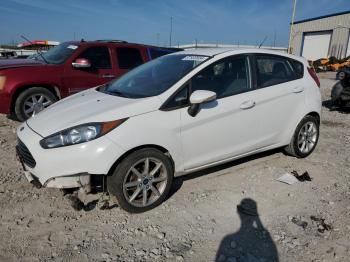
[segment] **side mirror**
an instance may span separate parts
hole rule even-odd
[[[76,68],[90,68],[91,66],[91,64],[89,60],[84,58],[79,58],[75,60],[72,64],[73,67]]]
[[[207,102],[214,101],[216,98],[216,93],[211,91],[205,90],[197,90],[192,93],[190,97],[190,106],[188,109],[188,113],[193,117],[197,115],[199,111],[200,107],[200,105]]]

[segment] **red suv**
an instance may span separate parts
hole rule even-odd
[[[133,68],[150,60],[166,54],[178,51],[179,49],[157,47],[130,43],[124,41],[108,40],[99,40],[95,41],[67,42],[61,44],[45,53],[36,55],[34,59],[20,59],[0,60],[0,113],[9,114],[14,114],[18,120],[23,121],[37,113],[58,100],[83,90],[106,83],[114,79],[119,77]]]

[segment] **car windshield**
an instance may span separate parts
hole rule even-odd
[[[51,49],[50,49],[46,52],[42,54],[45,59],[44,59],[46,63],[53,64],[61,64],[65,62],[73,53],[79,46],[74,44],[68,43],[63,43]],[[38,55],[33,59],[43,60],[43,58],[39,55]]]
[[[130,98],[141,98],[155,96],[161,94],[169,88],[197,66],[205,61],[209,58],[208,56],[190,55],[170,55],[161,57],[157,59],[153,60],[134,69],[120,78],[109,83],[99,89],[99,91],[114,95],[122,96]]]

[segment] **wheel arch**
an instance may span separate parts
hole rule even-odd
[[[139,150],[148,148],[152,149],[156,149],[168,156],[171,162],[173,170],[175,170],[175,163],[172,156],[171,155],[167,149],[161,146],[154,144],[145,144],[147,145],[143,145],[135,147],[127,151],[116,160],[109,170],[107,174],[107,175],[111,175],[117,166],[127,157],[134,152],[138,151]]]
[[[318,122],[319,125],[321,121],[320,118],[320,114],[318,112],[314,111],[313,111],[309,113],[304,116],[304,117],[307,116],[311,116],[316,118]]]
[[[292,122],[290,123],[288,128],[286,128],[286,133],[284,133],[283,138],[283,144],[288,145],[293,137],[295,130],[299,123],[307,116],[311,116],[316,118],[319,125],[321,121],[320,118],[320,114],[316,111],[309,111],[309,112],[305,114],[305,112],[299,112],[296,118],[295,117],[295,122]]]
[[[17,87],[15,91],[12,95],[11,100],[11,104],[10,111],[13,113],[15,109],[15,107],[16,101],[19,95],[26,90],[36,87],[41,87],[45,88],[51,92],[58,100],[61,99],[61,95],[57,86],[52,85],[48,84],[33,84],[29,85],[25,85]]]

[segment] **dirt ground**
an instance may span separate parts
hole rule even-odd
[[[16,136],[15,129],[18,124],[1,115],[0,120],[0,261],[204,261],[298,261],[350,261],[350,112],[329,109],[329,96],[331,87],[334,83],[334,74],[320,74],[324,102],[319,143],[314,153],[306,159],[298,159],[286,156],[280,150],[276,150],[176,179],[171,196],[159,207],[143,214],[131,215],[116,207],[108,210],[101,210],[95,202],[90,202],[89,211],[76,211],[72,208],[68,199],[59,189],[36,189],[27,182],[15,157]],[[290,186],[277,181],[278,177],[294,170],[301,174],[306,171],[312,176],[312,182],[299,182]],[[237,206],[241,203],[257,207],[258,215],[247,216],[237,212]],[[97,199],[102,195],[98,194],[90,196],[85,200]]]

